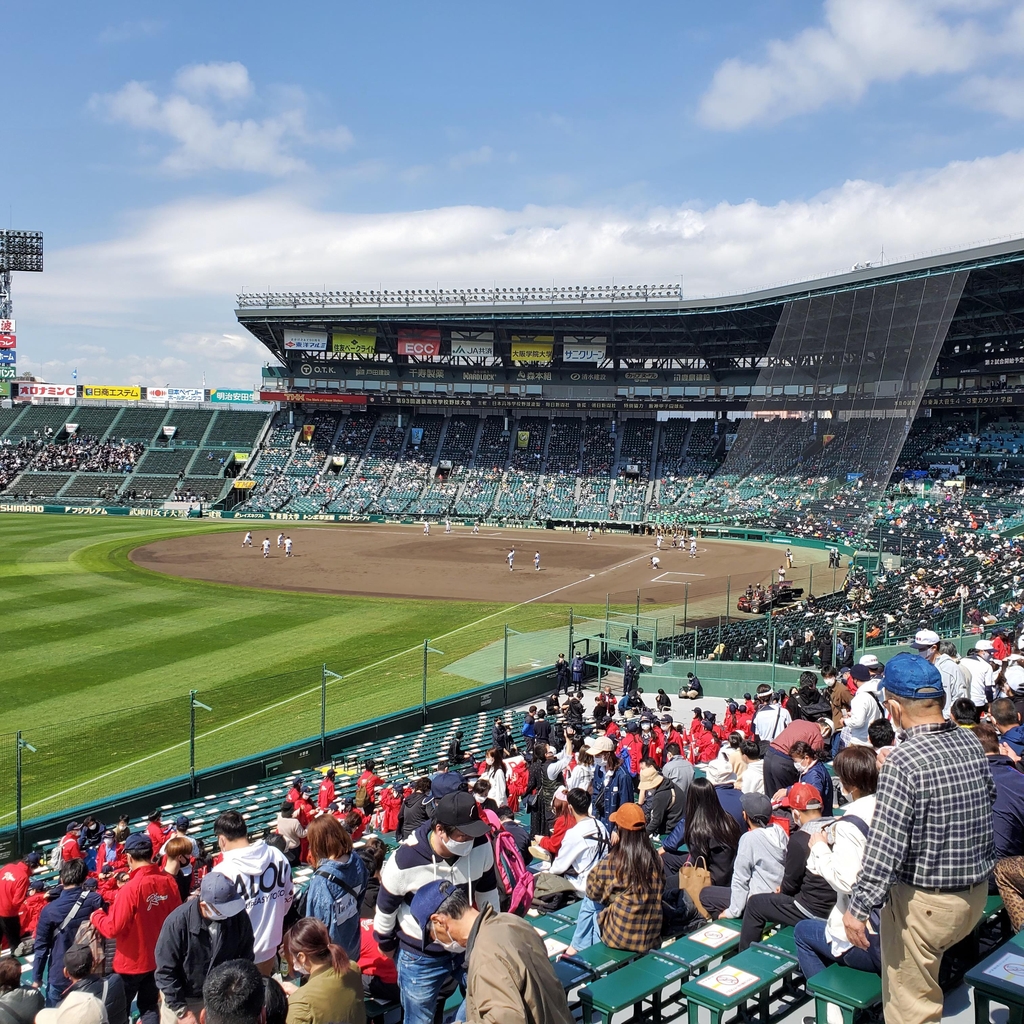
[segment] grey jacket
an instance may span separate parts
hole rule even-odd
[[[771,824],[766,827],[750,830],[741,837],[733,869],[730,906],[722,916],[730,918],[741,918],[748,896],[774,892],[780,887],[783,880],[788,837],[780,826]]]

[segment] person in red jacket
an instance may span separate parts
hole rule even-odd
[[[374,810],[376,789],[384,785],[384,780],[375,774],[375,761],[370,759],[365,762],[363,773],[356,779],[356,803],[358,807],[359,787],[364,787],[366,796],[365,802],[360,808],[364,813],[369,814]]]
[[[30,852],[22,860],[8,864],[0,868],[0,931],[7,944],[9,953],[13,955],[20,942],[22,932],[20,918],[21,909],[27,895],[31,873],[40,865],[41,857],[37,852]]]
[[[641,722],[641,731],[640,735],[641,745],[641,758],[651,758],[659,769],[662,765],[664,760],[664,740],[660,734],[660,730],[656,729],[653,722],[645,718]]]
[[[127,870],[127,860],[124,850],[124,844],[116,841],[114,829],[109,828],[104,831],[102,841],[97,849],[95,874],[100,877],[121,871]]]
[[[576,824],[576,819],[569,807],[565,787],[559,787],[553,795],[552,804],[552,809],[555,816],[550,836],[533,836],[535,847],[547,855],[540,859],[548,859],[553,860],[557,857],[567,831]],[[537,857],[537,853],[531,850]]]
[[[65,862],[77,859],[85,860],[85,858],[79,844],[79,838],[81,827],[81,823],[74,821],[68,823],[65,834],[58,844],[61,861]]]
[[[624,753],[628,752],[629,771],[635,783],[639,773],[640,761],[643,755],[642,746],[639,734],[639,727],[637,721],[629,721],[626,726],[626,735],[620,742],[616,750],[617,757],[621,760],[625,761]]]
[[[29,892],[25,900],[22,904],[19,916],[21,933],[25,940],[31,940],[34,936],[41,911],[48,901],[45,879],[38,877],[32,877],[29,882]]]
[[[296,806],[302,798],[303,780],[301,775],[297,775],[291,782],[291,786],[285,799],[289,802]]]
[[[154,851],[159,851],[167,840],[169,839],[174,830],[172,826],[164,826],[162,822],[162,811],[158,808],[149,815],[146,831]]]
[[[322,811],[327,811],[336,798],[336,791],[334,779],[336,778],[336,770],[332,767],[326,772],[318,790],[317,803],[317,807]]]
[[[388,833],[393,832],[397,829],[398,813],[404,799],[405,793],[398,784],[384,788],[381,792],[380,799],[381,807],[383,812],[381,826],[381,831]]]
[[[154,849],[148,833],[132,833],[124,843],[130,873],[129,878],[119,890],[108,909],[95,911],[89,920],[101,935],[116,941],[113,969],[123,979],[128,1006],[136,999],[142,1024],[159,1024],[159,995],[154,976],[156,967],[155,948],[163,922],[181,902],[177,884],[172,876],[153,863]]]

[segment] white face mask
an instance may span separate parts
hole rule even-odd
[[[454,941],[449,931],[448,938],[449,942],[442,942],[439,937],[437,931],[437,927],[435,924],[434,929],[434,934],[435,940],[446,952],[454,954],[462,953],[466,951],[466,947]]]
[[[307,976],[311,973],[308,967],[296,960],[294,963],[294,967],[297,974],[304,976]]]
[[[803,764],[799,762],[794,762],[794,766],[800,775],[801,776],[809,770],[811,766],[810,764]]]
[[[470,854],[474,846],[475,841],[471,839],[463,841],[458,841],[454,840],[449,837],[444,839],[444,844],[451,854],[451,855],[461,857]]]

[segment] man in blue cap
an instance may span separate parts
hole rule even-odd
[[[843,919],[849,941],[861,949],[868,949],[867,921],[872,911],[881,907],[881,948],[884,1015],[888,1024],[922,1024],[942,1018],[943,995],[938,978],[943,952],[969,936],[981,918],[995,861],[992,818],[995,787],[985,754],[973,732],[942,719],[946,695],[940,673],[926,658],[903,652],[886,663],[882,693],[894,728],[902,740],[886,760],[880,772],[875,809],[860,872]]]
[[[517,916],[498,912],[488,905],[479,911],[473,907],[463,889],[443,880],[430,882],[418,890],[412,901],[411,911],[424,936],[448,951],[465,955],[466,977],[466,1001],[458,1019],[470,1022],[499,1021],[503,1024],[529,1024],[540,1021],[550,1024],[572,1024],[573,1018],[569,1010],[564,990],[554,971],[542,940],[533,927]]]

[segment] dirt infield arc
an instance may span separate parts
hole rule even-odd
[[[726,580],[731,576],[733,599],[748,583],[768,581],[778,568],[786,550],[778,545],[701,540],[696,558],[668,546],[657,552],[652,537],[611,534],[593,536],[543,530],[483,530],[476,536],[467,527],[454,527],[450,535],[437,525],[425,537],[420,526],[329,526],[283,530],[293,540],[293,557],[287,558],[276,542],[282,527],[276,523],[273,531],[253,530],[253,547],[243,547],[244,530],[190,536],[144,545],[132,551],[129,558],[140,567],[179,577],[269,589],[383,597],[518,603],[532,601],[571,604],[602,604],[609,593],[613,603],[630,601],[640,588],[643,604],[680,604],[687,582],[691,604],[725,594]],[[799,550],[791,578],[806,577],[808,563],[826,560],[824,551]],[[259,546],[268,535],[272,541],[269,557],[264,558]],[[514,571],[509,571],[507,554],[515,546]],[[534,570],[534,553],[540,552],[540,571]],[[651,566],[651,556],[658,554],[660,567]]]

